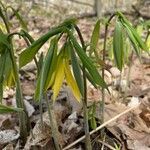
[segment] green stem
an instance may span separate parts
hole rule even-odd
[[[0,102],[2,105],[3,100],[2,102],[3,96],[3,88],[4,78],[4,74],[3,76],[6,65],[6,62],[7,50],[5,50],[3,54],[2,52],[0,59],[1,57],[0,61],[1,65],[0,72]]]
[[[145,39],[145,43],[146,43],[150,34],[150,28],[148,28],[147,34]]]
[[[123,99],[125,101],[127,94],[127,89],[130,85],[130,77],[132,65],[133,56],[133,52],[132,50],[131,56],[129,60],[129,68],[127,76],[127,84],[125,90],[125,91]]]
[[[48,108],[48,112],[50,123],[52,133],[52,137],[53,137],[56,150],[61,150],[61,146],[59,144],[58,138],[59,140],[58,135],[58,131],[56,119],[55,114],[53,108],[53,103],[52,98],[50,102],[48,100],[48,96],[46,92],[45,97],[46,103]]]
[[[24,40],[29,48],[30,45],[34,42],[34,39],[30,36],[31,38],[28,38],[29,37],[21,33],[18,33],[18,32],[14,32],[8,35],[8,39],[15,35],[21,36]],[[40,72],[40,69],[38,64],[38,62],[35,56],[34,56],[34,61],[38,71],[38,74]],[[31,38],[32,38],[32,39]]]
[[[23,99],[21,87],[20,82],[19,75],[19,71],[17,66],[15,57],[14,53],[13,46],[11,38],[8,39],[11,46],[11,48],[9,50],[10,55],[12,63],[14,74],[15,79],[16,83],[16,103],[18,108],[22,108],[24,111],[25,112],[19,112],[19,120],[20,132],[20,136],[23,143],[21,144],[25,144],[26,138],[27,138],[29,129],[30,129],[29,124],[28,118],[26,110]],[[7,20],[2,12],[1,8],[0,10],[0,15],[2,18],[6,27],[7,32],[10,33],[9,25]]]
[[[14,36],[15,35],[17,35],[23,38],[25,41],[27,45],[28,46],[32,45],[30,44],[34,42],[34,39],[30,36],[31,37],[27,36],[25,35],[27,34],[24,35],[25,32],[23,30],[23,34],[21,33],[15,32],[8,35],[8,39]],[[40,103],[40,116],[42,124],[42,128],[43,126],[43,116],[42,115],[43,111],[42,107],[42,103]],[[39,75],[40,70],[36,57],[34,57],[34,61],[36,65],[38,74]]]
[[[104,41],[103,46],[103,63],[105,64],[106,49],[107,40],[108,28],[110,22],[116,14],[112,14],[106,24],[105,29]],[[104,122],[104,116],[105,102],[105,88],[102,88],[102,104],[100,103],[101,112],[102,118],[101,120],[103,124]],[[104,81],[105,79],[104,73],[105,69],[106,68],[102,67],[102,77]]]
[[[18,70],[14,54],[12,46],[11,47],[10,52],[10,56],[12,61],[12,65],[13,67],[14,73],[16,84],[16,99],[17,107],[19,108],[23,108],[24,112],[23,113],[21,112],[20,111],[19,116],[20,132],[20,136],[23,141],[23,143],[25,142],[28,135],[29,128],[30,130],[28,118],[25,106],[23,100],[22,92],[20,83],[19,74],[19,70]],[[10,42],[11,44],[11,41]]]
[[[86,138],[86,149],[88,150],[92,150],[90,135],[89,130],[88,115],[87,100],[87,88],[86,75],[85,68],[83,65],[83,75],[84,91],[84,96],[82,100],[83,105],[84,121],[84,126]],[[77,32],[82,45],[83,50],[86,52],[86,49],[83,37],[81,33],[79,28],[77,28],[79,27],[75,25],[75,28]]]

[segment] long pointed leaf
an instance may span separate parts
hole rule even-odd
[[[10,49],[8,48],[10,48],[10,43],[8,41],[8,36],[5,34],[0,30],[0,53],[3,53],[6,48]]]
[[[14,85],[15,81],[13,68],[12,65],[12,61],[10,57],[10,55],[11,54],[7,53],[6,59],[5,62],[6,60],[5,70],[4,75],[5,73],[5,86],[12,87],[10,86]]]
[[[66,80],[69,86],[70,86],[73,93],[73,94],[78,101],[82,100],[81,99],[81,94],[79,90],[78,86],[72,75],[71,71],[70,70],[69,63],[66,59],[65,64],[65,68],[64,66],[65,70],[64,69],[65,73]]]
[[[123,58],[124,53],[123,46],[124,48],[123,43],[124,45],[123,40],[123,31],[121,23],[118,21],[116,23],[113,39],[113,51],[116,64],[119,70],[122,71],[123,63],[124,59],[123,61]]]
[[[0,104],[0,114],[10,113],[15,112],[21,112],[24,111],[20,108],[16,108],[10,107]]]
[[[85,70],[85,74],[89,82],[97,89],[98,88],[97,85],[94,81],[93,77],[91,76],[87,70]]]
[[[140,51],[139,46],[134,36],[133,37],[132,31],[127,27],[129,26],[124,25],[126,26],[126,30],[130,41],[138,57],[140,57]]]
[[[5,64],[6,58],[7,54],[6,56],[7,52],[5,49],[5,52],[1,55],[0,60],[0,104],[2,102],[3,94],[4,78],[4,75],[6,63]]]
[[[57,44],[56,42],[53,55],[51,62],[50,67],[48,71],[47,78],[45,85],[45,90],[46,90],[51,87],[54,82],[55,75],[55,71],[57,66],[57,59],[58,61],[57,54],[57,47],[58,49]]]
[[[80,69],[80,66],[75,53],[71,43],[70,41],[70,46],[71,50],[70,48],[71,54],[71,60],[74,76],[75,78],[78,86],[83,97],[84,89],[83,84],[83,80]]]
[[[98,54],[96,50],[99,38],[100,30],[100,20],[98,20],[95,25],[92,35],[90,45],[90,51],[89,55],[91,56],[94,51],[95,56],[98,58]]]
[[[10,8],[12,10],[16,17],[19,21],[23,29],[28,30],[27,28],[27,24],[19,13],[19,12],[14,9],[13,7],[9,6],[8,5],[7,9]]]
[[[21,53],[19,57],[19,65],[20,69],[22,67],[31,61],[33,60],[31,59],[33,59],[35,55],[38,51],[49,38],[53,36],[62,32],[64,28],[65,27],[56,27],[58,28],[54,28],[50,30],[50,31],[41,37],[37,40],[33,42],[31,46],[30,46]]]
[[[75,48],[78,55],[82,62],[89,72],[89,73],[93,78],[95,83],[102,87],[107,89],[108,91],[108,88],[105,82],[102,78],[98,72],[96,68],[93,64],[92,60],[87,56],[81,47],[78,43],[76,39],[70,31],[67,31],[69,35],[71,42],[72,40],[73,45]]]
[[[42,96],[45,91],[45,89],[44,91],[45,87],[46,81],[48,77],[48,73],[50,68],[53,56],[55,49],[55,45],[56,47],[57,41],[55,37],[51,42],[51,44],[47,54],[43,63],[43,64],[40,76],[39,77],[37,84],[37,87],[35,93],[35,98],[39,98],[37,99],[40,100],[42,99]]]
[[[140,48],[143,50],[148,51],[148,49],[146,45],[143,41],[139,35],[128,20],[127,20],[123,14],[119,13],[120,19],[120,20],[124,25],[127,29],[127,30],[131,30],[130,31],[133,35]]]

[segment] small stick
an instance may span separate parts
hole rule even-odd
[[[115,148],[105,142],[98,140],[98,142],[99,142],[110,149],[111,150],[117,150]]]
[[[139,106],[140,104],[137,105],[132,107],[119,114],[113,118],[107,121],[98,127],[96,129],[91,131],[90,134],[91,135],[95,133],[110,123],[116,120],[120,117],[133,110]],[[70,148],[80,142],[85,139],[85,135],[75,141],[64,148],[62,149],[65,150],[66,150]]]

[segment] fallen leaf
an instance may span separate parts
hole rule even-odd
[[[10,142],[18,139],[20,135],[19,134],[16,130],[2,130],[4,131],[0,131],[0,143],[1,145],[5,144],[10,143]]]

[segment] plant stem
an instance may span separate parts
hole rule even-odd
[[[87,86],[86,77],[85,68],[83,65],[83,76],[84,92],[84,96],[82,100],[83,106],[84,122],[84,127],[85,133],[86,139],[85,137],[86,141],[86,149],[88,150],[92,150],[91,142],[90,137],[89,126],[88,119],[88,115],[87,100]],[[79,27],[75,25],[75,28],[77,32],[82,45],[83,50],[86,52],[86,49],[82,34],[81,33],[79,28],[77,28]]]
[[[34,40],[30,35],[29,39],[28,36],[25,36],[26,34],[25,35],[21,33],[15,32],[13,33],[12,33],[8,35],[8,39],[14,36],[15,35],[21,36],[25,41],[28,47],[29,46],[34,42]],[[42,124],[42,128],[43,126],[43,118],[42,114],[43,112],[42,105],[42,101],[40,101],[40,116]],[[37,73],[39,76],[40,70],[38,63],[38,62],[35,56],[34,57],[34,61],[36,65],[37,69]],[[31,129],[31,125],[30,123],[30,127]],[[33,137],[33,132],[32,135]]]
[[[19,119],[20,135],[21,139],[23,143],[22,143],[24,146],[27,136],[28,136],[28,132],[30,129],[28,117],[24,103],[22,93],[20,82],[19,75],[19,71],[17,66],[15,57],[14,53],[13,46],[11,38],[8,39],[11,46],[11,48],[9,50],[10,55],[12,63],[14,73],[14,77],[16,82],[16,103],[18,108],[22,108],[24,110],[23,112],[19,112]],[[6,27],[7,32],[10,33],[9,24],[7,20],[7,19],[2,12],[1,8],[0,11],[0,15],[2,18]]]
[[[150,34],[150,29],[148,28],[147,34],[145,39],[145,43],[146,43]]]
[[[25,142],[28,134],[28,132],[30,129],[28,117],[24,103],[22,93],[20,82],[19,75],[19,70],[18,70],[15,58],[13,51],[13,49],[11,46],[10,53],[10,54],[12,61],[13,68],[16,82],[16,99],[17,107],[19,108],[23,108],[24,112],[19,113],[20,119],[19,118],[20,130],[20,136],[23,141],[24,142]]]
[[[103,50],[103,63],[105,64],[106,49],[107,40],[108,28],[110,22],[116,14],[112,14],[108,20],[105,26],[105,33],[104,37]],[[101,112],[102,118],[101,120],[103,124],[104,122],[104,116],[105,102],[105,90],[106,89],[102,88],[102,104],[100,103]],[[106,68],[102,67],[102,77],[104,81],[105,79],[104,73],[105,69]]]
[[[56,150],[61,150],[61,146],[59,144],[58,131],[56,119],[55,114],[53,108],[53,103],[52,98],[50,102],[48,100],[48,96],[46,92],[45,96],[46,104],[47,104],[48,112],[50,123],[52,133],[52,137],[53,137]]]
[[[130,77],[132,65],[133,56],[133,52],[132,50],[131,56],[129,60],[129,67],[127,77],[127,84],[125,90],[125,91],[123,99],[124,101],[126,98],[127,92],[127,88],[130,87]]]

